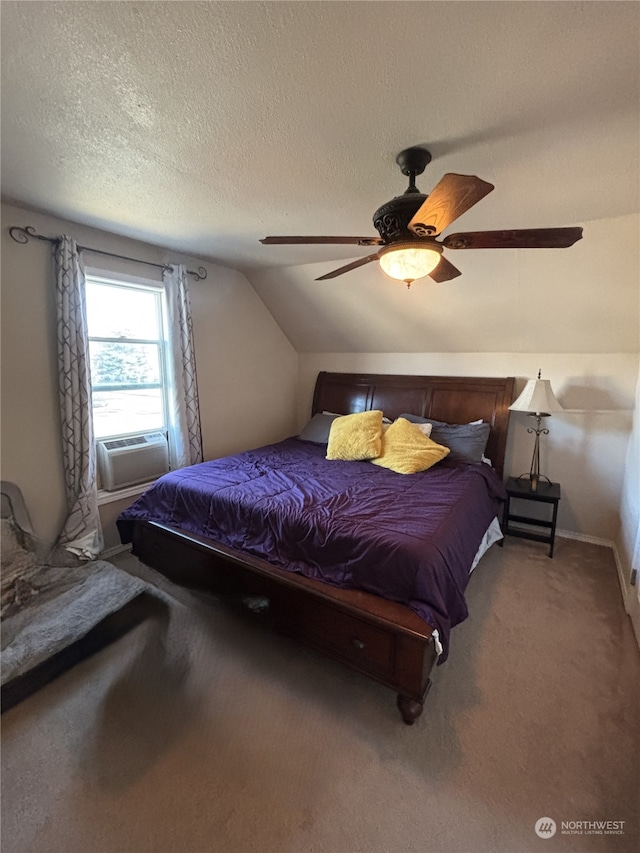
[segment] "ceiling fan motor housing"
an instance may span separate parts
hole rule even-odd
[[[408,224],[427,198],[426,194],[415,192],[410,192],[394,198],[380,207],[373,216],[373,224],[383,241],[387,244],[399,241],[411,241],[416,239],[416,234],[408,229]]]

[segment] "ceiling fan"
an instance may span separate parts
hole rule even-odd
[[[259,241],[264,244],[353,244],[363,246],[380,246],[379,250],[319,277],[317,281],[333,278],[376,260],[387,275],[410,286],[413,281],[428,275],[437,282],[445,282],[462,274],[443,254],[443,249],[548,248],[568,248],[582,238],[582,227],[481,231],[450,234],[440,241],[436,239],[451,223],[494,189],[493,185],[471,175],[445,174],[429,195],[421,193],[415,184],[416,176],[421,174],[431,159],[431,153],[424,147],[416,146],[401,151],[395,159],[403,174],[409,178],[409,185],[405,192],[380,207],[373,216],[373,223],[380,237],[325,236],[268,236]]]

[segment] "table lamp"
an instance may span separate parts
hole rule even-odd
[[[562,411],[562,407],[557,400],[550,385],[550,381],[541,379],[540,369],[536,380],[528,380],[522,392],[509,408],[512,411],[524,412],[536,419],[536,426],[528,428],[527,432],[535,434],[534,450],[529,475],[523,474],[517,479],[528,477],[530,484],[530,491],[535,492],[538,488],[538,484],[541,478],[552,484],[548,477],[540,474],[539,467],[539,455],[540,435],[549,433],[548,428],[541,428],[542,418],[549,417],[552,412]]]

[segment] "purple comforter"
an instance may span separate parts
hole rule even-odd
[[[133,521],[154,521],[209,537],[227,546],[264,559],[274,565],[342,588],[359,588],[406,605],[438,631],[445,650],[439,662],[446,660],[450,629],[468,616],[464,595],[470,567],[487,527],[497,514],[498,500],[505,496],[501,481],[487,464],[440,463],[424,473],[401,475],[365,462],[326,461],[326,446],[290,438],[280,443],[167,473],[117,519],[122,542],[131,542]]]

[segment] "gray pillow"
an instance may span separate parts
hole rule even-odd
[[[324,444],[328,443],[330,429],[333,421],[341,415],[322,413],[316,413],[306,425],[297,438],[305,441]]]
[[[404,414],[400,416],[414,423],[428,423],[432,425],[431,439],[437,443],[450,448],[450,453],[446,459],[468,462],[481,462],[490,433],[490,424],[486,423],[457,425],[409,414]]]
[[[445,426],[447,424],[444,422],[436,421],[434,420],[408,413],[402,413],[399,417],[403,418],[413,423],[430,423],[433,425]]]

